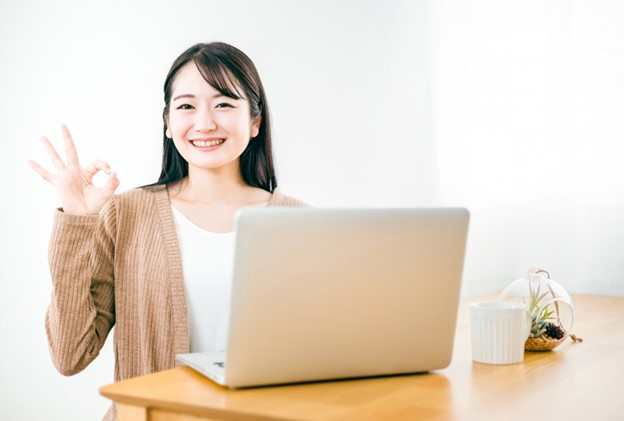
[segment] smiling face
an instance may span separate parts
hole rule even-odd
[[[260,125],[260,117],[251,118],[248,100],[242,97],[237,99],[226,96],[206,82],[195,63],[191,61],[182,68],[175,77],[167,118],[167,137],[172,138],[179,153],[189,164],[189,174],[198,170],[222,170],[226,168],[239,168],[239,158],[253,137],[257,136]],[[242,92],[242,89],[232,86],[230,90],[234,92]]]

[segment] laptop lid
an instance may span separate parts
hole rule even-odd
[[[422,372],[446,367],[451,361],[465,250],[469,215],[467,209],[361,209],[251,208],[241,211],[237,216],[235,263],[224,383],[231,387],[240,387],[331,379]]]

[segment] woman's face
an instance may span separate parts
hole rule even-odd
[[[195,63],[190,62],[179,71],[174,80],[167,122],[167,137],[172,138],[178,151],[189,164],[189,173],[194,169],[214,170],[239,165],[239,157],[246,148],[251,138],[257,136],[260,124],[260,117],[251,119],[248,100],[244,98],[234,99],[223,95],[204,80]]]

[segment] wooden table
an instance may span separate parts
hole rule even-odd
[[[264,420],[494,420],[510,419],[525,420],[624,420],[624,297],[574,296],[576,319],[573,331],[585,341],[575,344],[569,339],[551,352],[527,352],[523,363],[508,365],[490,365],[471,362],[470,349],[469,303],[464,301],[460,307],[453,360],[449,368],[426,374],[258,388],[233,391],[221,387],[187,367],[179,368],[123,381],[100,388],[103,395],[117,402],[121,421]]]

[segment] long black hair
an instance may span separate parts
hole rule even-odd
[[[277,183],[272,154],[269,108],[263,86],[255,66],[249,57],[237,48],[222,42],[196,44],[185,51],[175,60],[168,73],[164,84],[163,137],[163,155],[161,172],[158,181],[152,185],[166,185],[180,180],[188,175],[188,163],[179,153],[172,140],[166,136],[169,109],[173,84],[178,73],[187,63],[194,62],[206,82],[223,95],[236,99],[243,97],[248,100],[252,120],[260,115],[260,125],[258,135],[250,142],[240,158],[240,167],[243,179],[247,184],[272,192],[277,187]]]

